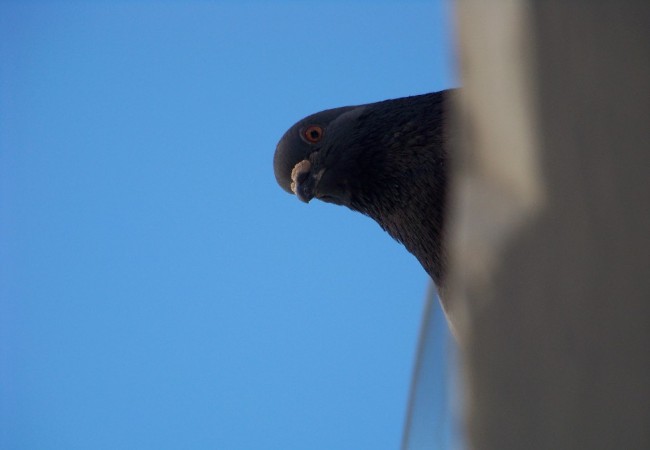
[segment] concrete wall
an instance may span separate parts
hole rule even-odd
[[[472,449],[650,449],[650,1],[500,1],[462,0],[457,3],[463,89],[457,110],[462,132],[455,177],[451,286],[448,294],[453,302],[463,354],[468,441]]]

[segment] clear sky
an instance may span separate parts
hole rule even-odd
[[[277,142],[286,129],[303,116],[327,108],[435,91],[455,85],[448,5],[436,1],[296,2],[0,1],[0,449],[395,449],[400,445],[428,276],[412,255],[383,232],[372,220],[343,208],[316,202],[305,205],[276,186],[271,160]]]

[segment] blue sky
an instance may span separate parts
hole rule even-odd
[[[124,449],[397,448],[401,439],[427,279],[418,262],[370,219],[342,208],[317,202],[303,204],[276,186],[271,161],[277,140],[291,124],[306,115],[327,108],[435,91],[456,85],[447,4],[432,2],[126,2],[60,2],[0,1],[0,443],[2,449]]]

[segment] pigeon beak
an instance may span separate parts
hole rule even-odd
[[[310,160],[303,160],[294,167],[291,174],[292,183],[291,184],[291,189],[300,201],[307,203],[316,196],[316,187],[324,171],[323,169],[316,174],[312,173],[312,166]]]

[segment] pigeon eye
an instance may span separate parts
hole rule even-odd
[[[306,128],[303,132],[303,136],[308,142],[313,143],[319,142],[323,136],[323,128],[319,126],[315,125],[311,125]]]

